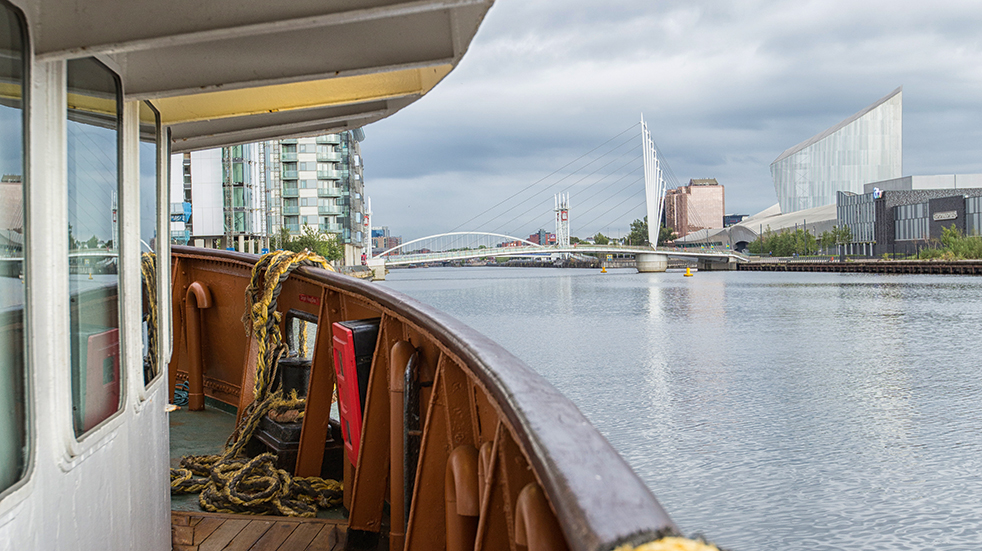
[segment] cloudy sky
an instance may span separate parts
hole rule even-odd
[[[678,179],[715,178],[726,187],[726,212],[754,213],[776,203],[768,166],[783,151],[855,113],[900,86],[904,89],[904,174],[978,173],[982,165],[982,2],[950,2],[802,0],[778,1],[629,0],[603,3],[568,0],[497,0],[460,65],[434,91],[396,115],[367,127],[364,144],[366,189],[373,202],[373,225],[385,225],[406,239],[463,228],[526,235],[539,227],[552,231],[552,193],[584,178],[572,187],[571,230],[575,236],[624,234],[631,220],[644,216],[640,183],[622,189],[633,177],[583,190],[603,173],[584,177],[608,158],[549,189],[544,189],[591,158],[574,161],[616,135],[608,150],[638,131],[632,128],[643,111],[653,136]],[[624,157],[621,149],[608,157],[628,160],[640,153],[640,137],[622,147],[635,148]],[[518,192],[523,206],[509,202],[483,215],[489,207]],[[530,219],[513,216],[546,199],[547,206],[534,209]],[[590,201],[607,203],[578,218]],[[610,198],[589,197],[602,187]]]

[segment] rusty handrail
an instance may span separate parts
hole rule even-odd
[[[391,289],[317,268],[301,267],[294,273],[341,292],[363,297],[395,313],[424,330],[459,358],[486,389],[515,432],[514,438],[525,451],[545,494],[554,508],[570,548],[579,551],[608,551],[620,544],[650,541],[668,532],[679,533],[677,527],[645,484],[608,442],[571,402],[541,376],[512,354],[493,341],[449,315]],[[173,246],[173,256],[207,259],[253,265],[259,256],[245,253]]]

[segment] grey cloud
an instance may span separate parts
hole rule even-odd
[[[374,221],[408,237],[424,235],[424,227],[447,231],[450,218],[465,220],[485,207],[544,176],[638,121],[641,110],[679,180],[714,176],[727,187],[727,211],[756,212],[776,202],[767,165],[784,150],[849,116],[900,85],[905,85],[905,173],[982,172],[976,153],[980,145],[982,39],[976,30],[982,22],[982,6],[975,3],[737,1],[733,2],[635,1],[607,3],[498,0],[459,67],[429,95],[393,117],[370,126],[365,144],[366,180],[376,214]],[[407,213],[405,196],[415,196],[411,215]]]

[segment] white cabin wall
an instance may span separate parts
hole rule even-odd
[[[0,550],[91,550],[170,549],[169,463],[166,377],[158,377],[146,392],[142,392],[142,341],[136,321],[141,318],[139,255],[138,141],[136,104],[129,103],[124,111],[124,144],[122,209],[121,240],[123,251],[121,293],[125,300],[121,314],[124,393],[121,410],[79,440],[73,437],[69,334],[66,138],[66,66],[64,61],[32,62],[28,116],[28,159],[25,175],[27,194],[25,228],[28,349],[28,396],[32,410],[29,431],[31,458],[26,479],[0,502]]]

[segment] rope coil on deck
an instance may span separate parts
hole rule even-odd
[[[283,281],[299,266],[315,266],[334,271],[323,257],[310,252],[276,251],[262,256],[253,268],[250,284],[246,290],[246,311],[243,320],[247,333],[255,338],[258,350],[253,401],[243,413],[242,420],[229,437],[221,454],[202,456],[184,456],[178,469],[171,469],[171,493],[200,492],[199,501],[203,509],[214,512],[314,517],[318,507],[327,508],[341,504],[342,487],[340,482],[313,477],[294,477],[275,466],[276,455],[266,452],[251,459],[242,456],[242,452],[264,416],[272,412],[300,411],[296,418],[301,418],[305,400],[298,397],[295,391],[284,397],[282,389],[270,391],[275,380],[279,360],[288,350],[280,332],[281,314],[275,310]]]

